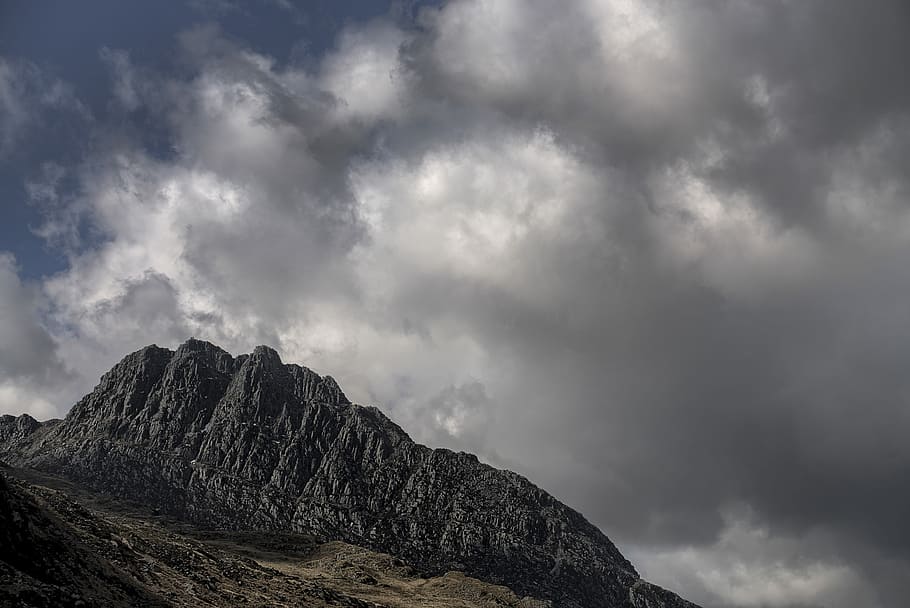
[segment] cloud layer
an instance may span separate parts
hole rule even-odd
[[[260,54],[212,26],[188,30],[176,44],[180,70],[165,74],[134,63],[124,49],[98,50],[110,68],[114,122],[92,126],[97,143],[79,165],[46,168],[30,181],[30,193],[48,212],[43,232],[68,254],[68,270],[35,284],[22,284],[12,258],[0,258],[3,305],[0,398],[3,410],[61,415],[120,355],[150,342],[172,345],[194,334],[238,352],[269,342],[287,358],[334,374],[354,399],[381,405],[419,441],[477,452],[489,462],[519,470],[586,514],[631,553],[646,575],[707,606],[897,606],[908,590],[910,493],[900,490],[910,468],[907,362],[910,358],[908,162],[910,147],[910,91],[902,63],[910,52],[904,3],[804,2],[536,2],[463,0],[421,11],[415,23],[389,19],[348,26],[324,56],[298,65]],[[16,115],[16,77],[0,63],[0,110]],[[0,143],[17,139],[27,122],[19,119],[0,135]],[[162,131],[166,146],[148,146],[147,123]],[[64,193],[62,174],[78,185]]]

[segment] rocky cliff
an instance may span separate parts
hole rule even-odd
[[[644,581],[604,534],[577,513],[517,474],[485,465],[472,455],[418,445],[376,408],[351,404],[335,381],[298,365],[282,363],[276,352],[264,346],[236,358],[212,344],[191,339],[175,351],[151,346],[130,355],[103,376],[97,388],[74,406],[65,420],[40,424],[29,418],[0,417],[0,459],[69,477],[97,490],[140,501],[195,523],[232,529],[292,530],[340,540],[396,555],[429,575],[456,569],[492,583],[507,585],[519,594],[548,599],[556,606],[575,608],[689,608],[693,605]]]

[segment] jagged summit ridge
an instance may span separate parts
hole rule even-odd
[[[58,424],[0,421],[0,452],[13,462],[70,477],[96,489],[149,504],[177,516],[206,525],[238,529],[286,529],[337,539],[399,556],[429,574],[458,569],[489,582],[508,585],[519,593],[552,600],[556,606],[656,608],[692,605],[645,582],[603,533],[577,513],[517,474],[483,465],[472,455],[418,445],[378,409],[352,404],[331,376],[322,376],[303,366],[283,363],[275,350],[261,345],[248,355],[233,356],[213,344],[192,338],[174,351],[152,345],[124,357]]]

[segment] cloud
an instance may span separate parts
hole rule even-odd
[[[863,574],[830,553],[830,539],[817,531],[810,531],[799,537],[775,536],[765,527],[756,524],[746,508],[730,509],[724,513],[724,527],[715,543],[703,548],[685,548],[654,552],[647,550],[638,555],[634,548],[631,556],[639,565],[644,576],[667,581],[675,590],[691,600],[705,605],[738,607],[742,606],[785,607],[794,606],[840,608],[859,606],[878,607],[887,605],[878,590],[866,580]]]
[[[53,358],[53,343],[46,331],[39,325],[35,310],[38,306],[37,297],[33,290],[22,284],[18,277],[15,261],[10,254],[4,253],[0,258],[0,282],[4,299],[3,313],[2,330],[2,353],[0,353],[4,375],[8,377],[18,377],[45,374]]]
[[[116,101],[127,111],[135,111],[139,106],[140,93],[136,90],[138,85],[128,53],[122,50],[103,47],[99,54],[102,61],[106,63],[109,67],[113,81],[113,94]]]
[[[376,21],[364,27],[350,28],[341,31],[336,49],[323,58],[318,79],[319,88],[333,96],[336,101],[336,120],[342,122],[350,120],[367,123],[379,121],[399,119],[408,111],[408,73],[400,63],[400,49],[410,38],[399,29],[384,21]]]
[[[50,76],[33,64],[25,61],[0,57],[0,159],[11,156],[22,145],[26,133],[32,128],[41,126],[41,120],[52,113],[65,114],[69,113],[84,121],[89,120],[89,113],[74,95],[70,87],[63,81]]]
[[[72,379],[58,355],[55,342],[41,322],[39,312],[45,305],[35,285],[23,284],[19,277],[14,257],[3,252],[0,256],[0,409],[5,412],[18,414],[25,412],[45,418],[58,412],[57,394],[52,390]]]
[[[126,51],[104,52],[114,74],[112,96],[123,108],[143,108],[166,133],[168,154],[154,154],[129,126],[105,125],[99,146],[80,165],[48,168],[30,191],[49,207],[46,235],[68,235],[69,268],[41,284],[39,327],[84,388],[125,352],[151,342],[174,344],[189,335],[211,339],[238,353],[268,342],[290,359],[333,374],[355,400],[378,403],[420,441],[476,452],[492,463],[518,470],[579,509],[627,548],[651,577],[711,606],[893,605],[906,590],[910,532],[904,522],[910,495],[899,490],[910,464],[907,436],[908,283],[908,91],[899,58],[907,56],[904,5],[884,2],[873,11],[848,2],[686,4],[669,2],[464,2],[423,9],[416,24],[382,20],[348,26],[327,53],[306,65],[280,63],[209,27],[188,30],[177,43],[181,71],[161,74],[129,62]],[[62,195],[61,174],[79,185]]]

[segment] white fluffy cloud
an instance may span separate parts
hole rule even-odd
[[[345,30],[340,34],[337,47],[324,58],[317,78],[320,88],[333,96],[335,101],[334,118],[340,123],[353,120],[371,124],[378,121],[393,120],[403,117],[409,111],[409,92],[408,73],[400,63],[400,48],[410,40],[402,31],[385,22],[376,22],[365,27],[351,28]]]

